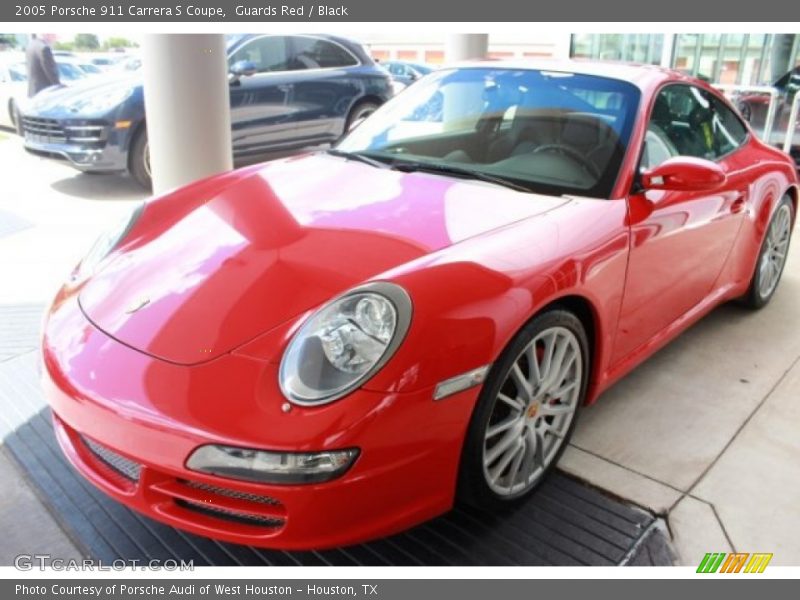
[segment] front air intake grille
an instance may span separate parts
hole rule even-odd
[[[140,477],[141,465],[120,455],[108,448],[82,435],[81,438],[86,447],[95,458],[126,479],[132,482],[138,482]]]
[[[282,527],[285,523],[284,519],[273,517],[235,511],[197,502],[180,499],[175,499],[175,503],[181,507],[214,518],[237,523],[262,527],[273,528],[277,528]]]
[[[57,120],[53,119],[42,118],[23,116],[22,121],[22,126],[26,139],[37,142],[48,143],[62,143],[66,141],[66,133]]]
[[[279,506],[282,504],[277,500],[271,497],[229,489],[209,484],[186,480],[177,480],[181,483],[195,489],[236,499],[242,500],[275,506]]]

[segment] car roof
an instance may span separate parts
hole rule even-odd
[[[555,59],[535,58],[529,59],[488,60],[460,62],[442,66],[444,68],[501,68],[505,69],[559,71],[616,79],[630,82],[643,90],[650,89],[665,81],[680,81],[694,84],[704,88],[710,87],[706,82],[670,69],[655,65],[625,62],[576,59]]]

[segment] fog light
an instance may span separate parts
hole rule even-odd
[[[205,445],[194,451],[187,462],[187,468],[224,477],[265,483],[288,484],[316,483],[331,480],[344,474],[355,460],[359,453],[358,449],[350,449],[309,453],[292,453],[257,450],[215,445]]]

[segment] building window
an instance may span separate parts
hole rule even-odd
[[[587,58],[605,60],[633,62],[651,64],[660,64],[664,37],[660,34],[574,34],[571,41],[571,57],[576,58]]]

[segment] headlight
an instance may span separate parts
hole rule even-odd
[[[102,261],[126,236],[138,219],[144,209],[144,204],[140,204],[136,209],[129,214],[115,226],[99,236],[87,254],[80,263],[75,274],[75,278],[84,278],[93,274]]]
[[[342,397],[369,379],[388,361],[404,338],[410,324],[412,308],[408,294],[399,286],[379,281],[351,291],[320,309],[304,324],[291,341],[283,357],[280,368],[280,385],[285,396],[296,405],[321,405]]]
[[[187,462],[187,468],[223,477],[274,484],[295,484],[316,483],[330,480],[340,476],[350,467],[358,455],[358,449],[351,449],[306,453],[290,453],[250,449],[216,445],[205,445],[194,451]]]

